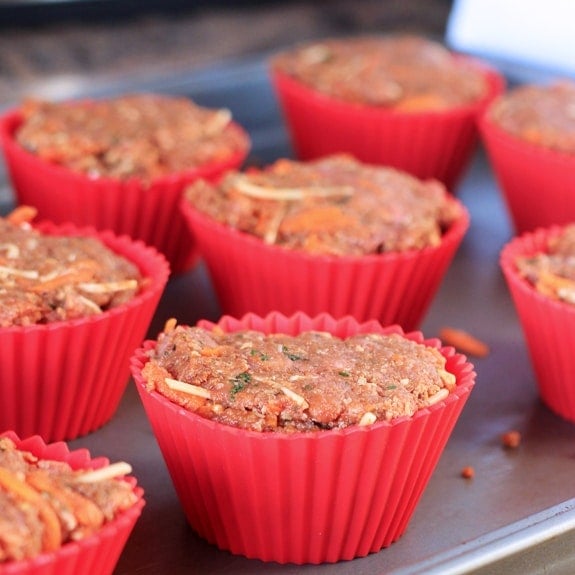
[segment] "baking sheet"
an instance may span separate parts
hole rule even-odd
[[[117,415],[108,425],[88,436],[71,442],[72,447],[87,447],[94,454],[131,462],[148,501],[114,573],[119,574],[280,574],[307,573],[333,575],[483,573],[527,573],[575,573],[575,558],[571,554],[575,523],[575,426],[559,419],[539,402],[532,370],[519,324],[498,264],[499,250],[511,236],[509,221],[485,156],[480,148],[463,182],[455,191],[471,212],[472,225],[421,328],[426,336],[435,336],[444,324],[465,329],[487,342],[492,349],[488,357],[474,360],[478,381],[404,536],[389,548],[361,559],[331,565],[311,566],[283,566],[233,556],[201,541],[187,525],[133,383],[129,385]],[[106,96],[120,91],[145,90],[185,94],[206,105],[230,107],[236,119],[252,133],[254,147],[250,163],[264,163],[291,152],[262,59],[229,63],[210,70],[197,71],[188,76],[127,84],[78,86],[61,97]],[[195,270],[170,280],[150,329],[149,337],[155,337],[167,318],[176,317],[180,323],[193,323],[201,318],[216,319],[220,312],[204,267],[200,264]],[[505,450],[500,443],[500,434],[513,428],[520,431],[524,440],[517,450]],[[462,468],[469,465],[475,468],[475,477],[468,481],[459,476]]]

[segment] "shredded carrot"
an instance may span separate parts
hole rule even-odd
[[[319,232],[323,231],[328,232],[346,228],[354,225],[355,220],[343,213],[341,209],[337,206],[320,206],[295,214],[291,215],[285,218],[281,227],[287,233],[293,233],[313,231]]]
[[[536,144],[541,144],[544,138],[542,133],[539,128],[533,127],[528,127],[520,132],[521,138],[529,142]]]
[[[68,272],[44,281],[41,281],[30,287],[30,291],[37,292],[51,291],[59,288],[62,286],[78,283],[87,282],[93,279],[93,273],[89,270],[83,269]]]
[[[49,503],[42,497],[41,493],[37,491],[27,483],[19,478],[16,474],[4,468],[0,467],[0,487],[12,494],[17,498],[33,505],[38,508],[38,512],[43,523],[44,529],[43,528],[42,543],[43,551],[50,551],[60,548],[62,541],[62,533],[59,519],[56,513]]]
[[[209,357],[213,357],[220,356],[225,350],[226,349],[222,346],[217,346],[213,347],[208,347],[201,349],[200,353],[202,356]]]
[[[320,254],[326,251],[326,244],[317,234],[313,233],[308,235],[303,243],[303,246],[306,252],[313,254]]]
[[[153,362],[147,362],[142,369],[142,374],[146,383],[146,388],[150,391],[158,390],[164,383],[165,378],[170,376],[170,373],[166,370]]]
[[[13,224],[18,225],[24,223],[29,223],[35,218],[37,214],[37,210],[35,207],[23,205],[17,207],[13,210],[6,216],[6,220]]]
[[[450,327],[443,327],[440,331],[439,337],[444,344],[452,346],[462,353],[481,358],[487,356],[490,350],[487,344],[463,330]]]
[[[293,168],[293,161],[283,158],[279,158],[274,164],[274,171],[273,169],[274,174],[283,175],[290,174]]]
[[[394,109],[404,112],[414,112],[443,109],[446,105],[446,101],[442,96],[434,94],[423,94],[414,96],[407,97],[399,101],[394,107]]]
[[[66,508],[74,515],[80,526],[92,532],[99,528],[105,521],[104,513],[93,501],[76,492],[61,485],[46,473],[38,469],[27,474],[26,478],[27,482],[39,492],[44,493],[49,498],[53,498],[65,504]]]

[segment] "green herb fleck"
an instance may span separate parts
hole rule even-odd
[[[295,361],[304,359],[303,356],[290,352],[287,346],[283,345],[282,348],[282,353],[287,356],[290,360]]]
[[[232,398],[240,391],[245,388],[246,385],[251,382],[251,374],[248,372],[242,372],[233,377],[231,381],[233,385],[231,391]]]
[[[269,360],[269,356],[266,354],[258,350],[254,349],[253,348],[250,352],[250,355],[253,356],[258,356],[261,361],[265,361]]]
[[[350,373],[346,371],[342,370],[343,371],[339,371],[338,374],[343,377],[349,377],[350,375]]]
[[[385,389],[389,390],[393,390],[397,389],[397,386],[395,385],[390,385]]]
[[[310,383],[306,383],[303,387],[302,389],[305,391],[311,391],[313,389],[313,385]]]

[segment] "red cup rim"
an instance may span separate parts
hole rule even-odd
[[[4,568],[9,569],[9,573],[16,573],[23,569],[26,573],[36,567],[45,569],[46,564],[56,561],[60,554],[77,554],[96,545],[102,537],[114,537],[117,528],[134,523],[145,505],[144,492],[143,488],[137,484],[136,476],[129,475],[122,479],[131,485],[137,498],[136,502],[132,506],[104,525],[97,532],[78,541],[65,542],[60,548],[54,551],[41,553],[31,558],[0,564],[0,575],[4,572]],[[109,459],[105,457],[92,458],[89,451],[84,448],[70,451],[68,445],[62,441],[48,444],[38,435],[22,439],[12,430],[0,433],[0,437],[7,437],[13,440],[19,449],[27,450],[37,456],[60,461],[67,461],[73,469],[97,469],[109,464]]]
[[[153,247],[145,244],[139,240],[133,240],[126,235],[119,236],[109,230],[100,231],[92,227],[78,227],[72,224],[55,224],[46,220],[33,225],[43,233],[54,235],[60,234],[70,236],[74,235],[94,237],[101,240],[105,245],[124,257],[139,268],[142,275],[148,281],[141,291],[128,301],[120,305],[104,311],[100,314],[66,320],[45,324],[35,324],[23,326],[0,327],[0,336],[4,336],[19,333],[49,332],[73,329],[83,325],[94,324],[106,321],[115,316],[124,314],[128,310],[139,307],[159,290],[163,291],[169,277],[170,271],[169,265],[165,257]],[[148,264],[144,270],[135,260],[133,254],[126,254],[122,252],[127,248],[139,251],[142,257],[138,258]]]
[[[134,380],[141,393],[148,394],[161,408],[171,411],[175,417],[182,417],[191,423],[204,426],[211,431],[247,438],[257,441],[292,441],[306,441],[329,440],[334,437],[345,437],[359,433],[367,433],[399,426],[427,416],[433,412],[444,409],[448,405],[458,401],[470,392],[475,382],[475,372],[472,364],[451,346],[443,346],[438,338],[425,338],[421,331],[404,332],[398,324],[383,327],[376,319],[360,323],[351,316],[335,319],[328,312],[311,317],[300,311],[290,317],[274,311],[262,317],[252,313],[245,314],[240,320],[224,314],[217,323],[201,319],[196,325],[203,327],[219,326],[234,332],[233,325],[238,329],[246,328],[261,319],[274,325],[276,321],[293,322],[296,328],[292,333],[304,331],[309,328],[301,326],[307,323],[321,329],[326,321],[334,326],[333,331],[343,328],[355,328],[354,333],[374,332],[384,334],[399,334],[409,339],[438,349],[451,365],[457,368],[461,378],[455,390],[449,394],[447,398],[431,406],[420,409],[411,417],[403,416],[390,421],[379,421],[369,426],[349,426],[345,428],[320,431],[285,433],[266,433],[243,429],[211,420],[184,409],[157,392],[147,390],[140,372],[149,359],[149,353],[158,343],[154,340],[146,340],[141,347],[136,350],[130,362]],[[271,333],[276,330],[271,329],[265,331]]]
[[[459,208],[460,215],[442,235],[440,244],[436,246],[427,246],[423,248],[403,251],[390,251],[379,254],[367,254],[359,256],[345,255],[310,254],[302,250],[291,249],[282,246],[266,244],[259,238],[251,234],[231,227],[197,210],[184,196],[180,203],[180,208],[187,221],[196,220],[212,228],[220,234],[229,234],[237,241],[243,242],[253,249],[264,250],[270,250],[278,256],[289,260],[332,263],[337,262],[344,264],[360,264],[371,265],[400,260],[409,260],[420,257],[424,254],[440,250],[446,245],[461,239],[469,228],[470,222],[470,215],[463,203],[456,198],[448,195],[445,199]]]
[[[526,232],[512,239],[502,247],[499,260],[505,277],[522,291],[540,303],[548,306],[564,314],[572,316],[575,321],[575,305],[553,299],[541,293],[526,279],[519,275],[515,261],[517,257],[525,255],[533,255],[544,250],[550,239],[558,235],[565,226],[554,225],[546,228],[538,228],[532,231]]]
[[[5,149],[26,158],[30,161],[38,162],[47,169],[52,170],[61,177],[65,177],[73,181],[91,181],[96,185],[108,185],[112,183],[125,186],[142,185],[143,181],[136,177],[124,179],[119,179],[106,176],[94,178],[80,172],[75,172],[59,164],[46,161],[19,145],[13,136],[23,120],[22,112],[18,107],[5,112],[0,118],[0,140]],[[230,154],[227,158],[194,167],[190,169],[161,176],[144,183],[144,188],[163,187],[182,180],[186,181],[201,178],[207,178],[224,170],[231,166],[241,165],[246,159],[251,148],[251,142],[248,134],[241,125],[232,120],[226,129],[235,131],[242,135],[245,140],[245,148]],[[83,101],[89,104],[89,99]]]
[[[575,154],[571,154],[567,152],[552,149],[548,147],[525,140],[516,135],[509,132],[500,126],[491,118],[490,113],[495,101],[487,107],[478,119],[479,128],[484,140],[490,140],[496,143],[500,146],[503,145],[509,148],[515,153],[532,157],[534,161],[540,162],[542,161],[553,162],[557,164],[566,164],[565,168],[573,169],[575,161]]]
[[[371,106],[366,104],[343,101],[317,91],[280,70],[270,63],[270,73],[276,86],[283,85],[292,91],[297,91],[318,103],[337,109],[341,112],[352,110],[356,113],[365,115],[366,117],[391,118],[401,117],[406,118],[434,118],[463,117],[476,114],[483,109],[498,95],[504,91],[505,81],[503,77],[498,71],[481,60],[468,56],[454,53],[455,58],[459,63],[472,66],[482,72],[487,82],[487,90],[485,95],[477,101],[443,110],[428,110],[409,112],[382,107]]]

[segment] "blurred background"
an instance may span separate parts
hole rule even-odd
[[[62,98],[89,92],[123,88],[122,82],[144,89],[160,80],[172,80],[216,63],[261,56],[297,41],[320,37],[364,32],[411,31],[442,38],[451,6],[450,0],[324,0],[320,2],[284,0],[67,0],[19,0],[0,2],[0,106],[6,106],[28,95]]]
[[[451,0],[333,0],[311,1],[277,0],[15,0],[0,2],[0,111],[14,107],[27,97],[56,100],[110,96],[121,93],[148,91],[189,96],[201,105],[229,108],[237,121],[250,131],[253,142],[253,162],[262,162],[290,154],[285,131],[267,76],[266,60],[274,51],[301,41],[329,36],[398,31],[420,33],[439,40],[443,39],[451,7]],[[0,165],[0,205],[6,208],[13,199]]]
[[[445,42],[449,47],[484,58],[504,72],[509,82],[536,81],[556,75],[575,74],[575,38],[570,27],[575,18],[575,2],[567,0],[335,0],[89,0],[0,0],[0,111],[16,106],[26,97],[60,100],[75,98],[105,97],[122,93],[148,91],[188,96],[203,106],[230,108],[236,120],[251,132],[255,163],[290,154],[285,131],[268,78],[266,61],[275,51],[311,39],[369,33],[412,32]],[[10,194],[0,165],[0,207],[10,202]]]

